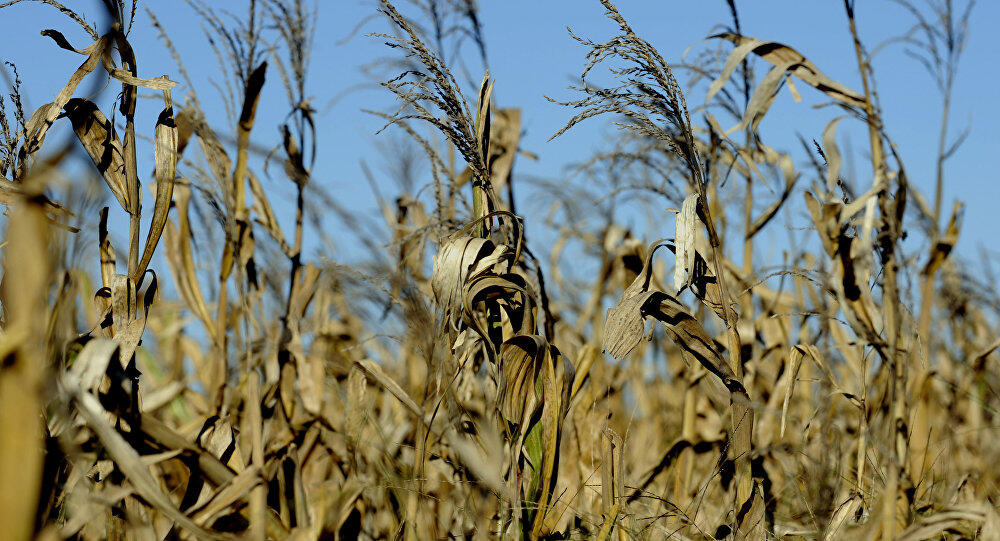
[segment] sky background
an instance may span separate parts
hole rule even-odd
[[[518,160],[516,174],[559,181],[567,177],[567,165],[582,160],[605,145],[611,117],[594,120],[553,141],[547,141],[571,117],[571,111],[545,100],[577,98],[568,88],[582,67],[586,50],[567,35],[567,25],[579,35],[602,41],[617,33],[597,0],[480,0],[480,7],[496,106],[523,108],[523,148],[540,156],[538,161]],[[386,132],[376,135],[383,122],[360,109],[393,110],[393,97],[361,69],[398,53],[365,33],[389,29],[383,18],[372,18],[376,4],[351,0],[320,0],[308,91],[317,110],[319,152],[313,177],[346,207],[378,214],[371,190],[362,173],[361,161],[368,163],[387,197],[395,193],[385,157],[400,139]],[[967,202],[964,226],[957,252],[974,260],[984,251],[997,255],[996,235],[1000,227],[1000,184],[996,168],[1000,154],[1000,112],[994,32],[1000,25],[1000,1],[980,0],[971,20],[971,35],[955,82],[950,132],[953,136],[969,126],[969,138],[947,165],[943,212],[948,213],[955,198]],[[912,181],[932,198],[941,98],[928,73],[898,45],[886,48],[874,59],[875,74],[887,131],[897,143]],[[784,43],[797,49],[834,80],[861,91],[842,2],[834,0],[739,0],[744,35]],[[0,10],[0,59],[17,64],[29,111],[52,99],[82,59],[39,34],[43,28],[58,28],[77,48],[90,45],[83,31],[51,7],[33,0]],[[214,127],[226,134],[232,125],[210,81],[221,82],[218,64],[193,8],[178,0],[142,2],[131,37],[141,77],[164,75],[181,81],[175,64],[151,28],[143,5],[155,12],[179,50]],[[704,39],[730,20],[725,0],[701,0],[697,2],[620,0],[616,5],[638,33],[659,49],[668,62],[678,62],[686,52],[714,46]],[[811,107],[828,100],[801,82],[802,103],[796,103],[784,88],[760,127],[764,142],[777,149],[793,151],[799,170],[807,170],[797,135],[820,141],[825,124],[840,113],[839,109]],[[858,30],[869,49],[908,30],[914,21],[900,6],[887,0],[857,1]],[[289,111],[273,68],[263,94],[253,140],[266,149],[281,142],[278,127]],[[839,131],[842,153],[850,146],[858,153],[852,173],[859,187],[871,184],[863,153],[868,146],[865,128],[855,121],[844,121]],[[265,181],[265,188],[278,193],[275,211],[289,221],[294,198],[291,183],[279,178]],[[150,134],[161,104],[148,100],[141,102],[137,123],[140,133]],[[102,9],[96,0],[67,0],[66,4],[94,21]],[[546,202],[526,198],[517,209],[530,218],[546,211]],[[243,13],[245,1],[227,0],[210,3],[216,9]],[[357,243],[341,239],[336,254],[348,261]],[[704,104],[704,84],[687,96],[691,108]],[[146,147],[139,170],[152,171],[152,150]],[[482,66],[472,58],[467,62],[478,83]],[[781,251],[780,245],[763,246],[765,260]],[[58,126],[50,137],[70,137],[69,129]],[[758,61],[757,78],[763,77],[769,65]],[[114,85],[103,92],[106,104],[116,91]],[[188,90],[182,85],[173,91],[177,101]],[[654,238],[673,235],[670,224]],[[800,203],[803,183],[794,197]]]

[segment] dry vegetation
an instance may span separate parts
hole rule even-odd
[[[931,72],[943,100],[936,194],[926,199],[911,183],[882,122],[868,53],[854,25],[853,0],[843,0],[862,88],[839,84],[789,46],[741,35],[736,3],[730,0],[732,19],[695,63],[673,66],[605,0],[610,39],[573,36],[588,54],[576,89],[550,91],[567,109],[567,131],[582,122],[614,122],[620,129],[605,151],[577,165],[570,183],[519,178],[521,110],[495,106],[491,77],[470,85],[464,56],[486,58],[478,11],[472,0],[380,2],[394,72],[381,86],[397,98],[398,109],[375,114],[419,151],[402,164],[395,205],[381,201],[385,220],[378,235],[336,203],[336,191],[312,180],[317,143],[307,80],[315,14],[300,0],[257,0],[239,18],[192,0],[226,69],[220,85],[233,124],[211,126],[192,83],[166,31],[148,14],[177,63],[177,77],[148,77],[129,42],[137,7],[110,1],[104,30],[54,1],[44,0],[77,23],[72,39],[46,29],[54,47],[37,55],[79,55],[81,64],[50,103],[25,112],[15,78],[3,107],[0,197],[5,205],[0,353],[0,536],[9,539],[319,538],[826,539],[1000,539],[998,316],[1000,297],[950,253],[961,233],[961,204],[945,213],[941,186],[956,143],[947,130],[955,70],[966,39],[969,12],[959,0],[906,4],[917,24],[903,39]],[[779,89],[829,106],[831,124],[793,155],[765,145],[757,129]],[[308,254],[306,236],[323,236],[321,215],[332,212],[359,232],[360,260]],[[836,134],[838,122],[866,126],[869,170],[845,179]],[[67,180],[63,159],[84,149],[115,200]],[[779,262],[754,260],[754,241],[781,238],[792,217],[806,222]],[[286,176],[295,195],[294,218],[277,217],[262,175]],[[266,106],[288,110],[276,148],[254,130],[257,110]],[[522,216],[514,208],[515,188],[552,200],[550,216]],[[705,107],[690,108],[674,71],[710,83]],[[155,155],[155,169],[145,210],[137,156]],[[621,224],[624,213],[647,213],[656,230],[632,231]],[[264,85],[284,85],[287,104],[257,104]],[[45,134],[62,122],[78,136],[63,147]],[[107,231],[117,212],[128,225],[127,246]],[[120,92],[107,107],[90,100],[107,85]],[[153,128],[137,120],[137,110],[160,111]]]

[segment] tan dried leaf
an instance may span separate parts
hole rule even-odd
[[[742,120],[737,127],[732,130],[738,132],[748,128],[756,132],[761,121],[776,98],[780,85],[785,79],[787,71],[795,66],[795,61],[775,65],[759,83],[746,107]]]
[[[437,304],[442,308],[449,319],[453,319],[459,308],[463,288],[469,277],[471,268],[481,259],[493,252],[495,247],[492,242],[487,239],[469,236],[459,236],[448,239],[443,243],[434,259],[433,271],[431,285]]]
[[[520,335],[507,340],[501,345],[499,357],[500,370],[499,387],[497,398],[497,405],[502,415],[508,422],[521,425],[530,418],[541,404],[541,399],[536,383],[546,361],[546,356],[550,355],[548,343],[543,337],[536,335]]]
[[[46,134],[64,107],[69,101],[82,79],[97,68],[105,54],[108,47],[108,37],[102,37],[83,51],[89,56],[77,69],[57,95],[53,101],[42,106],[32,114],[25,127],[26,138],[21,150],[21,158],[22,162],[39,150],[44,141]]]
[[[123,146],[110,122],[94,103],[82,98],[74,98],[65,103],[66,115],[72,123],[74,131],[124,211],[130,210],[126,191],[125,154]]]
[[[736,64],[742,61],[751,51],[775,66],[786,66],[789,73],[838,101],[854,107],[863,107],[865,102],[864,97],[828,77],[811,62],[794,49],[780,43],[763,41],[750,37],[729,33],[721,33],[709,37],[726,39],[737,45],[727,61],[726,67],[733,66],[728,71],[724,70],[722,74],[711,86],[716,92],[721,89],[732,74]]]
[[[138,454],[115,429],[107,420],[108,415],[95,396],[82,390],[71,381],[64,379],[64,386],[73,398],[78,410],[91,428],[97,435],[105,449],[142,499],[175,522],[179,526],[200,538],[219,540],[219,536],[203,529],[179,510],[162,490],[145,465]]]
[[[641,274],[626,290],[615,307],[608,309],[606,315],[604,333],[602,339],[602,345],[603,351],[620,360],[625,358],[641,341],[645,333],[645,323],[642,308],[654,292],[643,290],[643,282]]]
[[[114,78],[125,84],[147,88],[160,91],[169,90],[179,83],[170,80],[166,75],[147,79],[141,78],[134,76],[126,70],[119,68],[115,68],[110,71],[110,75]]]
[[[698,227],[701,222],[698,216],[699,194],[693,193],[685,198],[681,211],[676,215],[675,228],[675,268],[673,278],[675,289],[679,292],[691,283],[694,278],[693,274],[695,266],[696,244],[697,237],[700,233]]]
[[[146,271],[161,236],[166,222],[172,198],[178,155],[178,132],[173,116],[173,107],[168,103],[167,107],[160,113],[155,129],[155,161],[156,193],[153,214],[144,249],[136,274],[131,277],[134,281]]]
[[[824,130],[822,138],[824,150],[827,162],[827,189],[831,191],[835,190],[838,184],[840,171],[842,162],[839,150],[836,141],[836,130],[840,121],[847,117],[842,115],[835,118],[828,123]]]

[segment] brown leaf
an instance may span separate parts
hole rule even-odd
[[[737,45],[727,61],[726,66],[738,64],[750,51],[776,66],[785,66],[789,73],[838,101],[847,105],[862,108],[865,103],[864,97],[828,77],[796,50],[781,43],[761,41],[750,37],[729,33],[721,33],[709,37],[726,39]],[[731,76],[733,69],[724,72],[712,85],[713,89],[719,90]]]
[[[925,275],[933,275],[949,256],[958,240],[959,235],[961,228],[964,211],[964,204],[958,201],[956,201],[947,227],[943,236],[932,247],[931,254],[922,272]]]
[[[759,124],[774,101],[781,83],[785,80],[786,72],[795,66],[795,62],[784,62],[773,67],[759,83],[747,105],[740,124],[731,131],[742,131],[748,128],[755,132],[758,130]]]
[[[652,276],[650,263],[653,255],[658,248],[665,245],[662,241],[657,241],[650,246],[642,270],[633,282],[625,290],[617,305],[608,309],[606,315],[604,333],[602,337],[602,350],[620,360],[630,353],[640,342],[645,333],[645,325],[643,308],[655,291],[650,291],[650,284]]]
[[[547,341],[543,337],[536,335],[518,335],[504,342],[501,346],[499,356],[500,372],[497,405],[502,415],[509,423],[524,424],[541,404],[541,397],[535,384],[546,362],[546,356],[550,354]]]
[[[62,110],[70,100],[77,87],[84,77],[95,70],[100,63],[106,51],[108,44],[108,38],[102,37],[83,51],[89,56],[76,70],[52,102],[44,105],[34,112],[25,127],[25,141],[20,151],[20,160],[24,162],[42,147],[47,132]]]
[[[156,193],[153,214],[143,253],[136,272],[132,279],[136,280],[144,273],[148,266],[164,229],[171,203],[178,155],[177,147],[178,143],[177,127],[174,122],[172,106],[168,103],[167,107],[160,113],[155,130]]]
[[[492,242],[487,239],[469,236],[460,236],[450,238],[443,243],[434,259],[434,264],[431,285],[437,303],[445,312],[451,321],[457,315],[463,288],[470,275],[473,266],[481,259],[493,252],[495,248]]]
[[[64,380],[65,386],[73,398],[78,410],[97,435],[105,449],[143,500],[171,519],[179,526],[193,534],[206,539],[217,539],[218,536],[201,528],[180,511],[162,490],[145,465],[138,454],[114,428],[106,419],[107,413],[101,406],[97,398],[76,386],[72,381]]]
[[[835,118],[828,123],[824,130],[822,138],[824,150],[827,162],[827,190],[834,191],[838,185],[840,169],[842,164],[840,153],[836,141],[836,130],[840,121],[847,117],[843,115]]]
[[[675,268],[673,278],[675,290],[679,292],[694,280],[696,248],[696,239],[701,233],[698,228],[701,223],[698,214],[699,194],[693,193],[685,198],[681,211],[676,215],[675,226]]]
[[[82,98],[74,98],[65,103],[66,116],[72,123],[74,131],[124,211],[130,210],[126,191],[125,154],[123,146],[110,122],[94,103]]]
[[[116,256],[115,251],[110,242],[108,227],[108,207],[103,207],[100,212],[99,229],[99,237],[100,265],[103,287],[110,288],[113,277],[117,274],[116,263]]]
[[[624,359],[641,341],[645,333],[645,323],[642,308],[654,292],[642,290],[642,276],[639,276],[626,290],[616,306],[607,310],[602,345],[603,351],[618,359]]]
[[[169,90],[179,83],[169,80],[166,75],[148,79],[139,78],[134,76],[126,70],[119,68],[115,68],[110,71],[110,75],[121,82],[129,85],[142,87],[160,91]]]
[[[40,34],[50,38],[60,47],[66,50],[80,54],[87,54],[86,50],[77,49],[71,45],[65,36],[57,30],[49,29],[43,29]]]
[[[171,268],[171,274],[178,291],[187,307],[204,323],[204,328],[211,333],[215,328],[202,292],[197,276],[191,248],[192,238],[192,233],[188,215],[191,192],[189,186],[185,183],[178,183],[175,187],[175,192],[174,196],[177,219],[176,227],[171,220],[167,220],[164,236],[165,240],[167,260]]]
[[[253,488],[261,483],[260,471],[257,466],[251,466],[221,487],[202,505],[188,511],[190,515],[193,511],[193,523],[203,526],[209,524],[212,519],[227,508],[245,498]]]
[[[794,346],[789,354],[785,370],[787,381],[785,385],[785,391],[782,404],[780,423],[780,437],[784,436],[788,406],[796,383],[799,370],[801,366],[801,360],[806,351],[803,346]],[[814,355],[813,351],[808,354]]]

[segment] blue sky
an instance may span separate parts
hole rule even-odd
[[[544,95],[565,99],[575,97],[566,89],[583,64],[585,50],[568,36],[566,26],[585,37],[603,41],[616,31],[597,0],[480,0],[491,75],[496,79],[495,102],[500,107],[522,107],[526,135],[522,145],[539,156],[539,161],[520,160],[518,173],[553,179],[565,178],[565,165],[586,158],[610,132],[607,119],[595,120],[552,142],[546,140],[567,121],[571,112],[546,100]],[[390,110],[394,104],[387,91],[374,87],[359,67],[395,53],[364,33],[387,29],[383,19],[371,19],[354,29],[375,10],[374,2],[320,1],[309,90],[320,113],[318,134],[320,149],[314,177],[348,208],[375,210],[374,198],[361,172],[360,160],[368,162],[389,195],[392,189],[379,147],[393,144],[389,135],[375,135],[382,121],[360,109]],[[993,33],[1000,22],[1000,1],[982,0],[976,6],[971,25],[971,37],[961,63],[953,100],[951,134],[971,125],[970,138],[948,163],[943,208],[947,212],[956,197],[966,202],[965,226],[957,253],[976,258],[980,246],[998,252],[992,236],[1000,224],[996,208],[1000,201],[997,157],[1000,153],[1000,105]],[[744,34],[793,46],[835,80],[861,90],[841,1],[829,0],[746,0],[739,2]],[[875,70],[887,130],[897,143],[912,180],[931,198],[939,126],[940,96],[924,69],[895,45],[876,57]],[[0,30],[6,38],[0,48],[0,59],[16,62],[31,108],[51,100],[82,58],[60,49],[38,32],[44,28],[59,28],[77,48],[88,44],[83,32],[48,5],[27,1],[0,11]],[[687,49],[705,47],[704,38],[730,19],[724,0],[702,0],[694,2],[619,0],[618,7],[638,33],[658,47],[668,61],[678,61]],[[145,2],[158,16],[178,48],[211,118],[210,122],[222,131],[230,125],[210,84],[218,67],[194,10],[178,0]],[[838,112],[810,107],[826,100],[804,84],[797,85],[804,101],[796,104],[784,89],[760,128],[766,142],[777,149],[800,152],[797,135],[819,140],[824,127]],[[901,7],[887,0],[857,1],[859,29],[869,48],[908,29],[913,20]],[[149,28],[149,19],[140,7],[132,37],[141,77],[168,75],[180,81],[176,66]],[[281,141],[277,127],[287,112],[277,73],[271,69],[262,104],[254,139],[268,147]],[[863,127],[843,122],[840,137],[861,153],[868,145]],[[269,186],[281,194],[276,210],[290,216],[291,183],[274,181]],[[138,123],[150,134],[159,106],[146,101]],[[100,12],[99,1],[69,0],[66,4],[91,17]],[[244,1],[213,1],[215,8],[243,12]],[[871,182],[860,155],[855,170],[859,186]],[[691,106],[703,104],[705,87],[699,87],[687,99]],[[544,212],[546,206],[528,201],[523,213]],[[347,258],[354,246],[345,243],[337,251]],[[672,236],[670,226],[658,236]],[[479,70],[479,64],[470,60],[471,70]],[[767,71],[760,63],[758,78]]]

